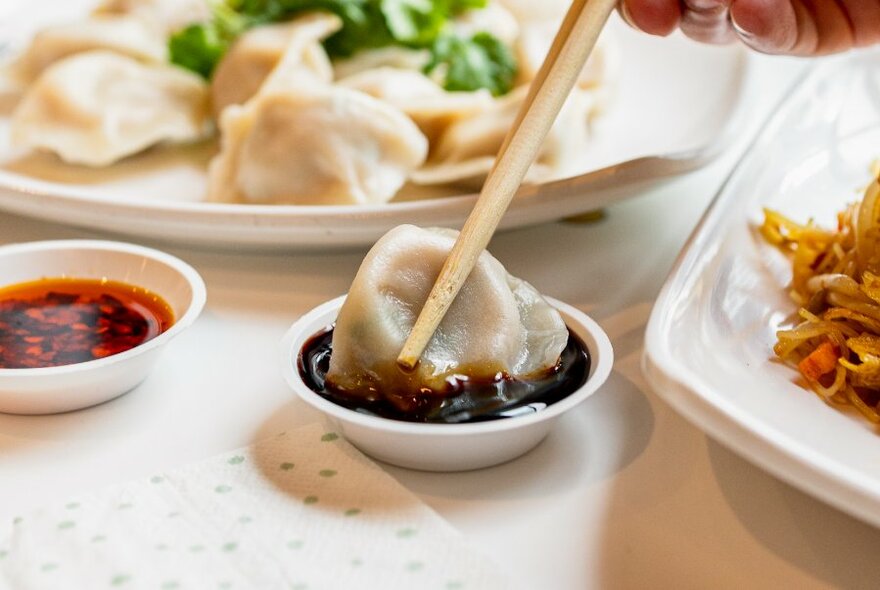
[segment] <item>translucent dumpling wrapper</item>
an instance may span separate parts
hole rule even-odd
[[[306,75],[299,80],[288,78],[289,87],[270,87],[242,106],[230,106],[224,112],[220,122],[222,140],[221,153],[212,161],[209,171],[209,198],[214,201],[274,204],[363,204],[387,202],[396,194],[412,171],[424,162],[429,147],[425,137],[407,116],[392,106],[358,91],[318,83],[312,76]]]
[[[539,20],[523,23],[520,28],[520,34],[514,46],[518,65],[517,84],[528,84],[536,77],[551,46],[560,23],[555,20]],[[620,69],[620,57],[611,31],[606,29],[600,36],[597,43],[579,77],[577,85],[580,89],[598,92],[603,102],[609,99],[608,93],[613,88],[614,74]]]
[[[171,33],[193,23],[209,21],[211,17],[211,12],[209,0],[103,0],[92,13],[96,15],[118,15],[133,16],[150,23],[158,29],[167,33]]]
[[[451,185],[470,190],[480,189],[493,165],[497,154],[528,93],[528,85],[536,76],[551,45],[559,25],[568,7],[568,2],[525,2],[518,0],[504,0],[499,3],[504,14],[513,15],[518,23],[518,33],[512,44],[518,63],[517,87],[510,93],[496,99],[490,108],[476,111],[450,121],[441,132],[431,136],[432,144],[428,163],[413,174],[410,180],[415,185]],[[592,134],[591,124],[607,105],[612,94],[611,74],[619,65],[613,39],[604,33],[583,70],[575,87],[550,132],[536,160],[525,179],[526,183],[540,183],[573,176],[584,172]],[[486,10],[491,12],[492,3]]]
[[[560,315],[531,285],[509,274],[498,260],[485,251],[433,337],[414,372],[404,372],[396,365],[396,360],[457,236],[454,230],[426,229],[405,225],[392,230],[377,242],[363,261],[336,321],[332,344],[333,349],[327,379],[333,387],[353,394],[394,396],[421,395],[428,390],[438,395],[446,391],[448,379],[494,379],[500,374],[515,378],[524,378],[555,369],[568,340],[568,331]]]
[[[164,64],[149,65],[125,56],[105,51],[95,51],[75,55],[50,66],[28,90],[14,111],[11,121],[11,140],[16,147],[49,150],[70,163],[97,166],[107,165],[161,142],[190,142],[203,138],[209,125],[207,86],[200,78],[184,70]]]
[[[510,93],[495,100],[492,108],[471,114],[453,122],[433,141],[430,158],[426,165],[414,173],[411,182],[421,185],[438,185],[449,184],[473,190],[479,189],[495,161],[496,156],[528,93],[528,85],[537,74],[550,47],[559,25],[558,20],[538,20],[520,22],[519,35],[514,46],[517,56],[519,70],[516,88]],[[528,183],[540,183],[576,175],[583,172],[592,135],[591,123],[602,111],[612,95],[611,73],[619,66],[613,39],[604,32],[544,143],[537,159],[524,180]]]
[[[338,30],[343,25],[338,17],[325,13],[311,13],[285,23],[255,27],[240,37],[220,62],[212,77],[211,86],[212,110],[217,119],[228,105],[242,104],[255,95],[284,57],[285,67],[298,72],[305,68],[319,80],[329,84],[333,79],[333,70],[329,59],[320,42]]]
[[[67,57],[81,53],[98,50],[110,51],[142,61],[159,63],[167,60],[167,43],[165,37],[159,30],[140,19],[128,16],[108,15],[97,15],[80,21],[59,24],[46,27],[36,33],[25,51],[11,66],[13,75],[24,82],[31,81],[52,64]]]
[[[521,86],[509,94],[495,101],[491,108],[460,119],[448,126],[432,146],[431,155],[426,165],[413,173],[411,180],[417,184],[427,185],[450,184],[477,190],[484,181],[506,136],[516,117],[528,92],[528,87]],[[566,102],[543,144],[537,159],[528,172],[525,182],[538,183],[574,175],[581,171],[583,156],[590,142],[590,118],[595,108],[595,96],[591,92],[575,89]]]
[[[496,0],[502,5],[521,23],[526,23],[547,20],[554,20],[561,21],[571,4],[571,0]]]
[[[451,124],[462,119],[491,109],[494,103],[491,93],[486,90],[470,92],[448,92],[432,80],[418,71],[399,69],[387,66],[363,71],[338,81],[340,86],[360,91],[397,107],[413,120],[430,142],[434,143]]]
[[[384,68],[421,72],[431,59],[430,51],[394,46],[389,46],[380,48],[362,50],[347,58],[335,60],[333,64],[335,80],[341,80],[369,70]]]
[[[487,32],[504,43],[511,46],[515,43],[519,35],[519,23],[514,15],[500,2],[496,0],[490,0],[485,7],[465,11],[452,21],[451,26],[453,32],[461,37],[469,38],[478,33]]]

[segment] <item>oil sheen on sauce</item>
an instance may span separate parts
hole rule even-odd
[[[152,339],[168,329],[174,322],[173,310],[161,297],[141,287],[104,279],[83,279],[62,277],[41,279],[0,288],[0,368],[8,369],[27,368],[41,368],[74,364],[103,358],[126,351]]]
[[[329,401],[360,413],[411,422],[438,423],[461,423],[485,421],[534,413],[563,399],[577,390],[588,380],[591,361],[587,347],[577,336],[569,331],[569,340],[556,367],[546,372],[528,379],[514,379],[505,375],[483,380],[472,379],[452,381],[444,395],[428,395],[404,399],[378,395],[362,396],[333,388],[326,378],[332,353],[333,327],[316,334],[306,342],[295,361],[299,372],[308,387]]]

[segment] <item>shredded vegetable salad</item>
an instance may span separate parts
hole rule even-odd
[[[855,406],[870,422],[880,424],[880,295],[880,179],[875,176],[861,202],[852,204],[838,214],[837,229],[823,229],[813,223],[799,224],[774,211],[765,210],[765,220],[760,229],[765,239],[790,256],[793,266],[791,297],[800,308],[798,314],[800,321],[795,327],[778,331],[774,351],[782,360],[798,369],[812,390],[831,403]]]

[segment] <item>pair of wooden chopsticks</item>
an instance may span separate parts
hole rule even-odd
[[[397,360],[402,369],[413,370],[434,333],[490,240],[531,165],[537,157],[542,144],[578,78],[603,28],[618,0],[574,0],[556,36],[552,46],[509,133],[505,140],[477,201],[449,255],[416,322]]]

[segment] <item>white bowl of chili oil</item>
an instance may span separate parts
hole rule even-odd
[[[118,242],[86,240],[65,240],[16,244],[0,247],[0,412],[23,414],[59,413],[95,405],[130,391],[146,378],[166,343],[194,322],[203,308],[207,296],[204,282],[195,270],[181,260],[157,250]]]

